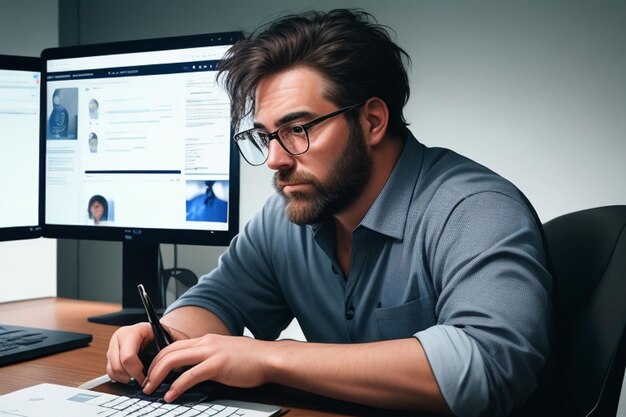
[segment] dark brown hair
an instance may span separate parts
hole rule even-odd
[[[329,12],[310,11],[302,14],[286,16],[258,30],[247,39],[240,41],[231,48],[220,65],[219,79],[225,77],[225,86],[232,100],[232,117],[236,130],[243,118],[253,112],[256,87],[262,78],[296,66],[305,66],[319,71],[330,83],[330,91],[325,92],[328,99],[339,107],[343,107],[363,102],[372,97],[378,97],[388,105],[390,116],[388,131],[395,136],[403,136],[407,125],[402,112],[410,93],[406,66],[411,63],[407,53],[392,41],[386,26],[378,24],[372,15],[360,10],[337,9]]]

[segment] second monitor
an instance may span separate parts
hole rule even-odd
[[[126,324],[146,319],[136,292],[137,283],[142,283],[156,304],[162,304],[162,287],[158,272],[158,243],[181,243],[225,246],[237,234],[239,219],[239,155],[231,139],[230,102],[226,93],[216,82],[217,69],[221,58],[240,37],[239,33],[216,34],[49,49],[43,52],[42,112],[41,117],[44,158],[45,193],[44,234],[48,237],[123,241],[123,311],[113,317],[99,318],[94,320],[114,324]]]

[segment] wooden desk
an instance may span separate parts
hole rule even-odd
[[[120,309],[119,305],[114,304],[54,298],[43,298],[34,300],[5,303],[0,303],[0,323],[38,327],[88,333],[93,334],[93,341],[89,346],[7,366],[0,367],[0,395],[22,388],[45,382],[74,386],[78,386],[106,373],[106,355],[109,339],[117,327],[88,322],[87,317],[114,312]],[[288,388],[270,384],[266,386],[249,390],[233,390],[228,392],[233,398],[245,400],[278,404],[289,410],[286,417],[379,416],[415,415],[371,408],[317,396]],[[102,391],[115,392],[115,384],[104,384]]]

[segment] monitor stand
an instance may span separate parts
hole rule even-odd
[[[122,326],[148,321],[137,288],[137,284],[143,284],[158,314],[162,315],[164,310],[163,299],[163,292],[159,275],[159,244],[139,242],[135,240],[128,240],[123,242],[122,310],[108,314],[90,317],[87,321],[103,324]]]

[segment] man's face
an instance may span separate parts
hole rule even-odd
[[[289,154],[275,141],[271,141],[267,166],[275,171],[274,186],[287,202],[286,213],[289,220],[297,224],[319,223],[347,208],[361,192],[370,175],[371,169],[371,159],[367,152],[358,121],[348,123],[345,117],[340,116],[326,120],[309,130],[310,148],[306,153],[295,157]],[[288,122],[306,123],[316,118],[335,111],[339,108],[322,96],[328,84],[319,73],[311,69],[299,67],[267,77],[260,82],[256,93],[255,124],[271,132]]]

